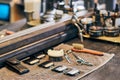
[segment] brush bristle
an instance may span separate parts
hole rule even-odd
[[[73,43],[72,45],[75,49],[79,49],[80,50],[84,48],[84,45],[82,44],[77,43]]]

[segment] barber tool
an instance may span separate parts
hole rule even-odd
[[[100,56],[103,56],[104,54],[104,52],[102,52],[98,51],[85,48],[84,48],[83,44],[73,43],[72,46],[73,46],[72,51],[79,52],[83,52],[92,54]]]
[[[29,70],[24,66],[15,58],[11,58],[6,61],[7,68],[13,71],[18,73],[19,74],[23,74],[29,72]]]
[[[83,43],[83,38],[82,31],[83,30],[79,29],[79,25],[76,23],[73,24],[78,28],[79,34],[78,35],[82,43]]]
[[[82,23],[81,25],[80,23],[76,16],[74,15],[72,18],[72,20],[73,24],[77,27],[78,31],[78,35],[82,43],[83,43],[83,32],[82,34],[83,30],[86,34],[86,32],[83,26],[82,27]]]
[[[53,50],[49,49],[48,52],[49,60],[52,61],[62,61],[63,60],[64,52],[61,48],[61,50]]]
[[[52,71],[54,71],[60,73],[66,70],[68,68],[66,66],[62,65],[60,66],[58,66],[52,69]]]
[[[70,68],[63,73],[66,75],[73,76],[77,76],[75,75],[80,74],[80,70],[79,70],[75,68]]]
[[[65,59],[69,62],[67,63],[71,63],[70,57],[69,57],[67,53],[65,53],[64,55]]]
[[[38,59],[46,58],[45,57],[46,55],[42,53],[43,54],[35,54],[34,57]]]
[[[30,58],[24,61],[22,61],[30,65],[33,65],[40,62],[40,60],[36,58]]]
[[[49,68],[55,65],[54,64],[52,61],[46,61],[42,63],[37,66],[45,68]]]
[[[93,64],[89,62],[86,61],[80,57],[75,54],[76,53],[71,52],[72,55],[76,58],[76,62],[81,64],[82,65],[93,66]]]

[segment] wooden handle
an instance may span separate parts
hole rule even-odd
[[[102,56],[104,55],[104,52],[97,51],[89,49],[84,48],[80,50],[78,49],[72,48],[72,51],[79,52],[83,52],[92,54]]]

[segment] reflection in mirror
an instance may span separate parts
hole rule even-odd
[[[24,30],[31,28],[34,26],[34,27],[38,25],[45,24],[50,22],[54,22],[55,23],[61,21],[59,20],[63,20],[68,17],[69,17],[69,16],[70,2],[72,1],[73,9],[73,10],[75,13],[86,9],[89,8],[94,8],[94,2],[96,2],[97,3],[99,8],[104,10],[105,6],[101,6],[105,3],[105,0],[50,0],[51,1],[45,0],[31,0],[33,1],[25,0],[11,0],[9,1],[14,1],[18,3],[14,5],[16,5],[20,7],[21,8],[17,10],[22,10],[19,12],[23,12],[22,13],[25,19],[18,20],[20,21],[15,20],[16,22],[14,23],[20,23],[18,22],[23,21],[23,23],[21,24],[16,25],[10,24],[14,26],[10,27],[8,26],[10,25],[6,25],[6,24],[0,27],[0,31],[2,32],[5,30],[3,29],[10,31],[14,33]],[[4,2],[11,3],[3,0],[0,1],[1,2],[3,2],[6,3]],[[13,9],[11,10],[15,9],[15,7],[11,7],[13,8],[10,8],[10,10]],[[38,13],[35,13],[35,9],[36,11]],[[17,6],[16,8],[18,8]],[[20,13],[18,14],[20,15]],[[21,1],[23,2],[20,2]],[[32,4],[29,4],[30,3]]]

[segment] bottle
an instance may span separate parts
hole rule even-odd
[[[108,13],[106,17],[105,18],[105,26],[108,27],[112,27],[112,23],[113,23],[109,10]]]
[[[72,6],[73,0],[70,0],[70,5],[69,3],[70,8],[70,12],[73,12],[73,4]]]
[[[102,26],[101,19],[100,12],[101,11],[97,10],[95,16],[96,27],[97,26]]]
[[[117,5],[116,3],[115,9],[114,9],[112,18],[113,22],[113,26],[120,26],[120,22],[119,24],[120,20],[119,7],[118,3]]]
[[[103,13],[101,13],[100,16],[101,20],[100,18],[101,24],[101,26],[104,27],[105,25],[105,17]]]
[[[95,3],[94,6],[92,18],[94,23],[96,21],[96,17],[95,17],[97,10],[97,3]]]
[[[64,8],[65,9],[64,12],[69,14],[73,14],[73,4],[72,6],[73,0],[64,0],[65,3]]]
[[[117,3],[114,11],[114,15],[117,16],[119,15],[119,7]]]
[[[95,14],[98,9],[97,8],[97,3],[95,3],[94,6],[94,12]]]

